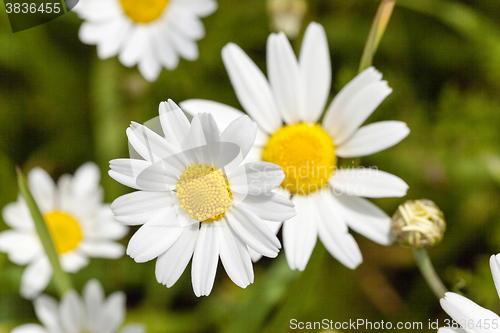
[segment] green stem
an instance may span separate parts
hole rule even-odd
[[[369,34],[361,59],[360,63],[359,72],[361,72],[372,65],[373,58],[390,19],[396,0],[382,0],[382,1],[378,9],[371,27]]]
[[[43,218],[43,216],[30,191],[27,185],[26,180],[21,170],[17,167],[16,169],[19,189],[26,202],[32,216],[35,226],[37,232],[53,270],[53,275],[55,283],[61,297],[63,296],[65,292],[72,288],[71,281],[67,273],[63,271],[59,261],[59,257],[54,244],[48,228]]]
[[[413,252],[416,259],[417,264],[421,273],[425,279],[427,283],[434,293],[438,299],[444,298],[445,293],[449,291],[447,289],[437,274],[433,266],[430,258],[426,249],[420,248],[413,248]]]

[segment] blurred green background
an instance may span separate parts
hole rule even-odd
[[[368,121],[399,120],[406,122],[412,131],[409,137],[395,147],[363,159],[362,165],[374,166],[403,178],[410,186],[407,197],[375,200],[390,216],[404,199],[428,198],[437,203],[444,212],[449,226],[443,242],[429,252],[437,271],[451,290],[462,292],[478,303],[500,314],[500,301],[495,291],[488,264],[488,256],[500,252],[500,42],[500,2],[496,0],[398,0],[374,62],[394,91]],[[80,21],[73,12],[41,26],[12,34],[4,8],[0,6],[0,208],[17,198],[14,165],[20,165],[25,172],[35,166],[41,166],[55,178],[66,172],[73,173],[84,161],[93,160],[101,167],[107,203],[130,190],[107,177],[109,159],[128,156],[125,130],[130,121],[144,122],[156,116],[159,102],[170,98],[177,102],[192,98],[211,99],[240,108],[220,58],[221,48],[230,41],[240,45],[261,69],[265,69],[265,42],[270,32],[265,0],[219,0],[219,10],[203,20],[207,34],[199,43],[200,57],[195,63],[182,60],[175,71],[163,70],[159,79],[151,84],[145,81],[135,68],[125,68],[114,58],[102,61],[97,58],[95,47],[82,44],[77,37]],[[93,259],[91,264],[72,277],[79,292],[88,278],[97,277],[108,293],[123,289],[128,295],[128,322],[145,322],[150,332],[289,332],[292,317],[300,321],[319,321],[325,318],[340,322],[359,319],[396,322],[420,321],[425,328],[418,332],[437,332],[427,328],[428,322],[448,318],[418,272],[411,251],[398,246],[382,247],[356,234],[365,261],[355,272],[347,269],[330,256],[319,242],[305,271],[301,273],[289,270],[282,252],[276,260],[263,260],[255,265],[255,283],[243,290],[233,284],[220,265],[212,295],[197,299],[191,289],[190,268],[170,290],[157,283],[154,274],[154,261],[139,265],[127,256],[115,261]],[[333,67],[332,96],[356,74],[364,44],[379,1],[367,0],[310,0],[301,33],[293,45],[298,50],[304,29],[311,20],[321,23],[327,31]],[[8,332],[17,325],[37,321],[31,303],[19,296],[19,279],[24,268],[10,263],[5,254],[0,253],[0,333]],[[46,292],[56,295],[52,284]],[[0,231],[8,227],[1,221]]]

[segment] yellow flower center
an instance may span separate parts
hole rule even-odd
[[[317,124],[312,126],[306,123],[300,123],[295,125],[285,126],[276,131],[269,139],[263,151],[262,159],[280,166],[285,174],[285,178],[281,185],[282,187],[287,189],[293,194],[299,194],[306,195],[314,192],[327,185],[328,180],[336,168],[337,158],[335,155],[335,149],[332,138]]]
[[[207,222],[216,221],[224,216],[231,206],[232,202],[232,194],[226,176],[221,170],[217,170],[213,167],[199,164],[188,166],[181,176],[176,186],[176,195],[179,201],[181,208],[193,218],[201,222]]]
[[[169,0],[120,0],[121,5],[125,13],[130,19],[136,23],[149,23],[154,21],[160,17],[168,4]]]
[[[54,211],[45,215],[44,218],[58,253],[60,254],[64,254],[73,250],[78,246],[83,237],[82,231],[79,224],[72,216],[58,211]]]

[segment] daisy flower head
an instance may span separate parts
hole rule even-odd
[[[442,307],[447,313],[462,328],[439,328],[438,333],[495,333],[500,331],[500,317],[493,312],[478,305],[467,298],[452,292],[447,292],[440,302]],[[490,256],[490,266],[495,286],[500,297],[500,254]]]
[[[140,324],[129,324],[120,330],[119,329],[125,319],[126,311],[126,295],[121,291],[112,293],[109,297],[105,298],[104,290],[98,280],[89,280],[83,288],[83,297],[79,296],[76,291],[70,290],[64,294],[59,305],[55,299],[47,295],[41,295],[34,302],[35,313],[40,321],[43,325],[33,324],[26,324],[15,328],[11,333],[78,333],[82,332],[95,333],[143,333],[147,331],[144,326]]]
[[[79,34],[80,40],[84,43],[97,46],[97,54],[100,59],[106,59],[117,55],[120,62],[127,67],[131,67],[137,64],[140,72],[147,81],[156,81],[163,67],[169,70],[175,69],[179,62],[179,57],[192,61],[198,59],[198,48],[196,42],[204,37],[205,33],[204,26],[200,19],[213,13],[217,8],[217,0],[80,0],[73,10],[85,21],[80,28]]]
[[[78,169],[73,176],[66,174],[60,177],[56,185],[45,170],[37,167],[28,172],[28,186],[44,218],[55,246],[63,271],[75,273],[88,264],[90,257],[117,259],[124,255],[124,246],[114,241],[121,239],[128,232],[128,228],[116,222],[108,205],[103,203],[103,190],[100,186],[100,169],[93,163],[87,162]],[[23,198],[19,195],[18,200],[5,206],[2,212],[5,223],[12,228],[0,233],[0,251],[7,253],[10,260],[15,264],[27,266],[22,275],[20,289],[21,295],[27,298],[34,298],[46,288],[52,275],[52,269],[37,233],[27,205]]]
[[[267,43],[267,78],[241,48],[231,42],[222,49],[222,58],[237,97],[243,108],[258,124],[257,138],[247,157],[247,161],[266,161],[280,165],[286,176],[279,190],[287,196],[291,196],[298,214],[294,217],[283,224],[283,239],[285,254],[290,268],[304,270],[317,241],[318,236],[331,255],[347,267],[354,269],[363,261],[358,245],[348,231],[348,227],[380,244],[389,244],[391,240],[390,234],[391,218],[364,197],[377,197],[405,196],[408,186],[401,178],[373,168],[359,168],[337,169],[338,157],[347,158],[364,156],[378,152],[396,144],[409,134],[406,124],[398,121],[383,121],[360,127],[378,106],[392,91],[377,70],[371,67],[359,74],[337,94],[327,109],[322,124],[318,123],[328,100],[331,82],[330,56],[325,32],[322,26],[312,22],[306,30],[298,61],[284,33],[270,34]],[[210,111],[222,129],[232,120],[242,115],[242,111],[216,102],[203,100],[189,100],[181,103],[182,108],[192,114]]]
[[[192,258],[192,284],[196,296],[208,295],[213,287],[219,256],[228,275],[235,284],[244,288],[253,282],[254,276],[249,249],[268,257],[276,257],[281,246],[279,241],[265,221],[280,221],[294,216],[295,212],[291,201],[271,191],[284,180],[284,175],[279,166],[267,162],[240,163],[248,153],[255,138],[257,127],[247,116],[239,117],[226,126],[221,134],[211,114],[201,113],[195,116],[191,123],[177,105],[170,100],[159,105],[160,135],[140,124],[134,123],[126,130],[130,144],[142,159],[119,159],[110,161],[110,176],[122,184],[140,190],[117,198],[111,206],[117,220],[128,225],[142,225],[130,240],[126,252],[137,262],[145,262],[156,258],[156,279],[169,288],[177,281]]]

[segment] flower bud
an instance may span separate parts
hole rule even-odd
[[[287,37],[292,39],[297,37],[301,29],[302,21],[307,9],[307,2],[304,0],[268,0],[268,10],[270,18],[271,29],[274,31],[283,31],[287,36]]]
[[[435,246],[442,240],[446,227],[444,216],[442,212],[435,203],[427,199],[421,199],[419,200],[409,200],[399,206],[392,219],[392,232],[398,242],[403,246],[407,246],[417,248],[425,248]]]

